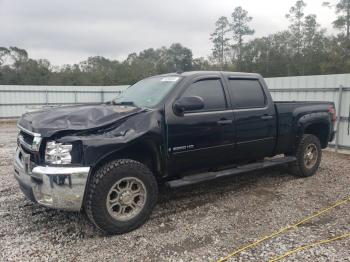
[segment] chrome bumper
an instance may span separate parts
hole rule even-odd
[[[65,167],[39,166],[31,167],[30,159],[29,155],[25,153],[19,148],[17,148],[14,161],[14,176],[18,181],[23,192],[28,198],[34,197],[34,200],[40,204],[47,207],[73,211],[81,211],[85,189],[90,167]]]

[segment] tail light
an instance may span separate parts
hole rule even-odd
[[[332,115],[332,121],[333,123],[336,122],[336,112],[335,108],[331,106],[331,107],[328,108],[328,112]]]

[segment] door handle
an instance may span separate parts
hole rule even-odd
[[[218,121],[217,120],[217,124],[222,125],[228,125],[233,123],[233,121],[228,119],[222,119]]]
[[[261,116],[261,119],[264,120],[268,120],[273,119],[273,116],[271,115],[265,115]]]

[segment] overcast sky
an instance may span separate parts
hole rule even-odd
[[[166,0],[61,0],[0,0],[0,46],[17,46],[26,49],[32,58],[47,58],[54,64],[76,63],[85,59],[90,56],[101,55],[113,59],[125,59],[129,53],[138,52],[150,47],[168,46],[172,43],[179,42],[192,49],[194,57],[205,56],[209,55],[211,48],[209,35],[214,29],[214,24],[218,17],[223,15],[229,17],[235,6],[242,6],[254,18],[250,26],[256,30],[255,36],[262,36],[285,29],[289,25],[285,15],[296,0]],[[305,14],[315,13],[322,26],[327,28],[329,33],[334,32],[331,26],[335,16],[332,11],[322,6],[322,0],[305,0],[308,4]]]

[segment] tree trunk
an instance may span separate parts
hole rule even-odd
[[[238,67],[237,67],[240,72],[241,70],[242,67],[241,66],[242,57],[241,55],[242,45],[242,36],[239,36],[238,47]]]
[[[223,70],[224,62],[224,31],[222,28],[222,30],[221,34],[222,32],[221,47],[221,70]]]
[[[345,58],[347,58],[349,57],[350,47],[350,0],[347,0],[347,8],[346,25],[346,36],[345,47],[347,51],[346,50]]]
[[[346,34],[348,42],[350,39],[350,0],[348,0],[347,3],[347,18],[346,22],[347,32]]]

